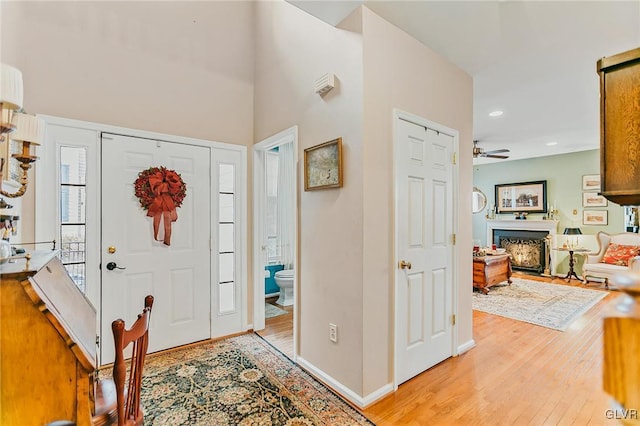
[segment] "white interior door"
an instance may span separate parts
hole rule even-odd
[[[149,353],[209,338],[211,334],[210,324],[211,300],[211,253],[210,242],[212,218],[211,207],[210,148],[155,140],[102,133],[102,209],[101,250],[102,302],[101,329],[101,363],[113,362],[114,352],[111,324],[114,319],[122,318],[128,326],[142,310],[144,297],[149,293],[155,297],[150,328]],[[140,172],[151,167],[161,166],[177,171],[187,186],[186,196],[181,207],[177,209],[178,220],[173,223],[170,246],[154,239],[153,221],[140,206],[132,185]],[[110,271],[105,267],[111,261],[119,267]],[[110,247],[115,249],[114,253],[109,252]]]
[[[400,384],[452,355],[453,351],[452,302],[453,212],[452,167],[453,137],[398,118],[396,130],[397,245],[398,261],[396,299],[396,384]]]

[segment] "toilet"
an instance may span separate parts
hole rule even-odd
[[[288,306],[293,305],[294,302],[293,293],[294,269],[289,269],[287,270],[282,270],[275,273],[274,279],[280,290],[280,294],[278,299],[277,299],[276,303],[282,306]]]

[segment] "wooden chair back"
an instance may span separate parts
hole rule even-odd
[[[148,334],[151,312],[154,299],[150,294],[145,299],[145,307],[129,330],[125,330],[125,322],[121,319],[113,321],[112,325],[115,347],[115,360],[113,368],[113,378],[116,389],[118,426],[143,425],[143,414],[140,404],[140,396],[143,366],[148,346]],[[125,379],[127,374],[127,364],[125,360],[125,349],[133,343],[130,361],[128,383]]]

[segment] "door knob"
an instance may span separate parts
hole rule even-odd
[[[401,260],[399,263],[400,270],[401,269],[411,269],[412,267],[411,263],[404,260]]]
[[[109,270],[119,269],[122,270],[126,269],[126,267],[118,267],[116,263],[114,262],[109,262],[108,264],[107,262],[106,268]]]

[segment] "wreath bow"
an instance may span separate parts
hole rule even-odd
[[[140,200],[142,207],[148,210],[147,216],[153,217],[154,239],[158,241],[158,235],[161,219],[164,223],[164,236],[163,241],[165,245],[169,246],[172,230],[170,225],[178,219],[176,208],[180,206],[186,194],[186,187],[179,174],[172,170],[167,169],[163,167],[151,168],[139,173],[138,178],[134,184],[136,195]]]

